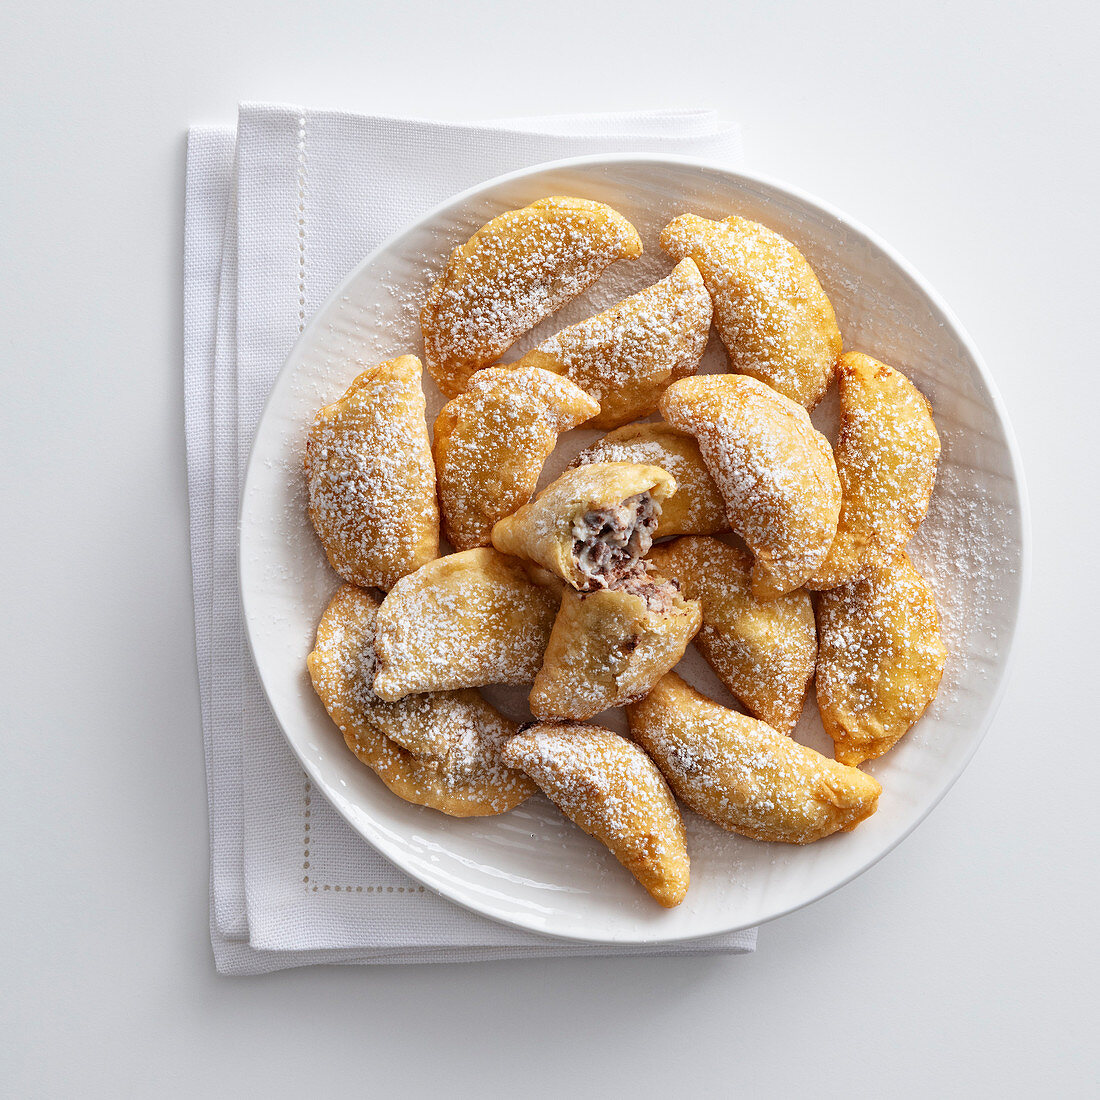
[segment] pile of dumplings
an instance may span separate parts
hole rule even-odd
[[[519,338],[590,286],[613,263],[638,257],[643,247],[634,226],[604,203],[552,196],[492,219],[452,254],[423,306],[424,366],[449,400],[428,436],[421,359],[408,354],[363,371],[343,396],[319,411],[308,435],[305,461],[310,518],[342,585],[323,614],[308,664],[314,687],[351,750],[400,798],[455,816],[505,814],[540,788],[575,824],[603,843],[661,906],[677,906],[689,887],[689,860],[679,802],[735,833],[761,841],[804,844],[856,826],[875,812],[882,788],[858,766],[889,751],[919,718],[937,692],[946,657],[933,595],[904,550],[928,510],[941,446],[928,402],[902,373],[861,353],[844,351],[832,306],[811,267],[792,242],[737,215],[718,222],[686,213],[665,226],[659,244],[676,264],[666,277],[594,317],[566,328],[511,363],[499,360]],[[674,669],[691,641],[747,713],[717,704],[681,680]],[[608,431],[536,496],[540,474],[561,433],[582,425]],[[792,739],[811,679],[835,760]],[[521,727],[493,707],[476,689],[499,684],[529,685],[532,721]],[[841,412],[835,449],[807,415],[836,379]],[[695,376],[713,323],[729,355],[729,373]],[[590,722],[594,717],[625,707],[629,737]],[[440,556],[441,534],[455,551]]]

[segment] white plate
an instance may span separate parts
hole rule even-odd
[[[550,935],[609,943],[657,943],[749,927],[810,903],[864,871],[908,834],[955,781],[980,742],[1002,693],[1027,571],[1026,503],[1016,447],[999,396],[974,346],[936,294],[885,244],[843,215],[783,185],[679,158],[621,156],[570,160],[508,175],[463,194],[427,215],[371,255],[322,306],[297,343],[273,387],[257,432],[244,486],[240,538],[240,574],[246,625],[257,669],[276,717],[307,773],[350,824],[389,859],[427,886],[488,917]],[[421,348],[416,314],[427,287],[452,247],[497,213],[554,193],[608,201],[636,225],[646,246],[643,258],[615,265],[584,298],[561,311],[509,354],[657,279],[672,267],[656,244],[661,226],[685,210],[717,219],[735,212],[766,224],[794,241],[808,257],[836,308],[846,347],[869,353],[903,370],[931,400],[944,447],[933,507],[912,548],[913,557],[934,583],[950,654],[944,680],[932,708],[896,749],[867,767],[885,788],[876,814],[854,831],[803,848],[747,841],[686,813],[693,877],[686,901],[673,911],[660,909],[602,847],[571,825],[541,795],[502,817],[459,820],[401,802],[349,753],[311,688],[304,666],[317,621],[336,585],[306,516],[302,460],[306,430],[319,406],[338,397],[363,366]],[[820,749],[827,745],[812,697],[795,736]],[[695,656],[680,670],[715,698],[729,699]],[[593,433],[564,438],[549,469],[557,470]],[[443,400],[426,376],[430,424]],[[721,350],[713,336],[705,369],[723,369]],[[813,419],[828,429],[829,400]]]

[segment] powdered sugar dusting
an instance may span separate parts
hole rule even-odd
[[[646,694],[655,682],[678,662],[701,623],[698,604],[682,599],[677,582],[642,575],[619,586],[582,594],[565,588],[543,663],[530,694],[531,709],[540,717],[586,720],[610,708],[623,705]]]
[[[756,839],[802,844],[853,826],[874,811],[880,789],[873,779],[804,747],[760,722],[714,704],[671,673],[644,700],[628,709],[633,737],[653,756],[676,794],[692,808],[725,827]]]
[[[365,590],[346,585],[335,594],[318,628],[316,646],[308,661],[315,689],[352,750],[402,797],[452,814],[499,813],[511,808],[531,793],[525,779],[502,762],[502,749],[517,727],[474,692],[432,693],[389,704],[378,699],[371,688],[377,667],[374,630],[379,602]]]
[[[782,733],[789,733],[796,724],[817,658],[817,636],[811,600],[803,590],[766,600],[757,600],[751,593],[750,560],[741,551],[714,538],[686,537],[654,548],[649,558],[655,569],[668,576],[678,578],[686,598],[700,601],[704,622],[694,642],[728,689],[744,703],[751,713]]]
[[[600,727],[542,723],[524,731],[511,740],[505,750],[505,761],[529,774],[566,816],[607,845],[661,903],[672,906],[681,900],[688,885],[688,862],[683,826],[675,803],[661,774],[644,752],[625,738]]]
[[[842,420],[835,455],[842,489],[842,502],[837,534],[827,558],[811,582],[811,588],[832,588],[862,573],[868,565],[884,565],[893,560],[919,526],[926,513],[934,483],[940,443],[927,400],[901,373],[863,354],[843,355],[838,371]]]
[[[942,759],[958,760],[957,747],[974,741],[962,726],[980,727],[993,682],[1000,679],[1004,647],[1014,619],[1017,583],[1007,579],[1018,559],[1020,522],[1002,426],[965,349],[953,350],[951,324],[942,320],[858,232],[839,239],[827,221],[749,189],[733,198],[702,190],[685,199],[691,180],[678,179],[679,194],[648,188],[648,177],[627,167],[614,191],[596,172],[588,180],[594,191],[620,208],[638,225],[649,247],[673,203],[719,219],[733,209],[776,223],[797,242],[823,277],[847,338],[907,372],[933,401],[946,455],[929,514],[909,550],[935,589],[950,659],[932,719],[919,723],[893,754],[871,765],[873,773],[888,777],[889,808],[869,828],[893,828],[899,799],[920,798],[925,775]],[[430,273],[439,269],[439,245],[463,239],[491,214],[541,193],[497,189],[426,227],[399,255],[387,254],[356,280],[339,302],[334,302],[284,380],[281,406],[273,408],[257,468],[278,468],[279,488],[273,494],[256,483],[251,496],[262,512],[263,532],[245,547],[271,591],[294,591],[311,618],[333,584],[304,517],[305,481],[300,477],[302,424],[333,391],[333,379],[351,379],[353,359],[377,360],[417,345],[416,316]],[[490,826],[425,822],[424,832],[446,861],[467,835],[498,855],[503,874],[531,875],[566,904],[575,892],[600,891],[599,874],[581,870],[612,866],[589,846],[579,845],[564,822],[540,799]],[[760,897],[761,878],[803,863],[795,853],[743,842],[690,812],[684,815],[703,882],[691,894],[696,906],[750,887],[752,904]],[[587,293],[516,343],[512,353],[548,337],[564,320],[579,320],[666,272],[653,249],[638,260],[613,266]],[[593,434],[576,431],[548,462],[544,477],[551,481],[567,458]],[[691,665],[708,695],[725,699],[721,686],[690,650],[681,668]],[[517,716],[525,714],[525,689],[493,688],[492,697]],[[815,706],[806,709],[796,736],[817,744],[822,735]],[[725,369],[725,358],[714,337],[706,369]],[[641,913],[628,896],[614,894],[614,911]],[[427,379],[428,405],[435,412],[445,400]],[[293,633],[302,639],[313,624],[300,625],[295,615]],[[294,555],[267,553],[291,540]],[[561,876],[556,862],[567,847],[571,855]],[[504,843],[501,825],[514,839]]]
[[[817,605],[820,645],[816,685],[823,723],[835,742],[837,759],[855,765],[886,752],[917,720],[936,693],[947,653],[940,636],[932,592],[904,553],[889,566],[871,568],[863,578],[821,594]]]
[[[574,467],[595,462],[626,462],[659,466],[674,477],[677,485],[676,493],[664,502],[655,537],[663,537],[686,533],[711,534],[726,530],[728,526],[724,502],[706,467],[694,437],[665,423],[625,425],[578,453],[569,465]]]
[[[568,380],[539,367],[518,367],[514,369],[488,369],[475,374],[467,391],[447,404],[436,421],[434,447],[445,533],[454,546],[461,550],[489,543],[493,525],[530,500],[546,458],[552,452],[559,433],[577,426],[598,411],[598,404]]]
[[[429,449],[420,381],[420,363],[407,355],[364,371],[340,400],[323,408],[317,415],[307,442],[306,465],[310,516],[334,569],[346,580],[366,586],[390,587],[397,579],[434,557],[438,547],[438,516],[435,494],[435,472]]]
[[[703,456],[724,500],[732,529],[744,539],[756,557],[754,584],[760,594],[777,594],[799,588],[823,561],[834,536],[840,508],[840,487],[829,441],[814,430],[805,410],[754,379],[729,375],[688,379],[672,384],[660,404],[665,420],[696,435]]]
[[[711,301],[695,263],[685,259],[666,278],[597,315],[563,330],[540,344],[519,361],[563,373],[600,403],[600,413],[592,420],[592,427],[612,428],[654,412],[661,393],[669,382],[693,372],[704,352],[710,328]]]
[[[555,197],[497,216],[452,254],[448,267],[432,289],[421,316],[427,368],[445,393],[460,392],[472,372],[496,360],[517,338],[568,301],[582,293],[614,261],[641,253],[641,243],[634,228],[610,207],[585,200]]]
[[[437,559],[397,584],[384,601],[378,616],[377,651],[382,666],[374,687],[385,698],[396,699],[410,693],[494,684],[530,683],[540,668],[559,600],[560,584],[544,575],[534,580],[524,564],[491,548],[479,548]]]
[[[730,367],[767,383],[792,400],[809,408],[817,403],[826,390],[841,349],[841,339],[832,307],[810,265],[793,244],[758,223],[734,216],[718,223],[688,214],[673,220],[662,233],[661,246],[678,260],[690,255],[699,265],[713,301],[715,321],[730,356]]]
[[[985,621],[1007,567],[1003,559],[1015,513],[1006,513],[994,497],[977,489],[967,470],[945,463],[939,471],[928,514],[909,547],[909,554],[935,594],[941,633],[949,654],[940,696],[947,706],[970,677],[987,675],[1004,643],[995,624],[987,623],[976,633],[976,625]],[[941,431],[945,449],[952,449],[958,429]],[[985,657],[985,661],[965,660],[968,652]]]

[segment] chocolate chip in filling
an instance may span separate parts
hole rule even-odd
[[[645,602],[647,610],[661,614],[666,614],[672,610],[674,598],[680,593],[679,580],[659,578],[648,572],[644,563],[636,562],[631,572],[625,575],[615,588],[641,597]]]
[[[636,573],[639,561],[650,549],[662,507],[648,491],[628,498],[620,504],[591,510],[578,519],[573,526],[573,554],[579,570],[587,579],[588,589],[620,587],[626,577]]]

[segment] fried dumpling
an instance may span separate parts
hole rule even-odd
[[[693,374],[706,348],[711,319],[711,300],[695,262],[686,258],[667,277],[601,313],[562,331],[540,344],[517,362],[564,374],[600,403],[600,411],[587,426],[600,429],[610,429],[655,412],[660,395],[671,381]]]
[[[459,817],[499,814],[511,809],[535,791],[528,777],[504,764],[500,753],[517,727],[473,691],[434,693],[392,703],[380,701],[371,688],[377,665],[373,640],[379,600],[368,591],[347,584],[334,595],[318,627],[315,647],[307,662],[315,690],[352,751],[401,799]]]
[[[349,583],[387,588],[437,555],[439,523],[434,470],[427,433],[420,361],[415,356],[402,356],[363,371],[339,400],[320,409],[307,438],[305,465],[309,497],[308,512],[333,569]]]
[[[611,586],[628,573],[633,572],[650,547],[664,500],[676,491],[676,481],[661,468],[647,464],[617,463],[593,463],[566,471],[525,506],[496,524],[492,533],[493,546],[504,553],[532,560],[555,573],[578,590],[587,591]]]
[[[820,641],[815,690],[825,730],[834,741],[836,759],[853,766],[886,753],[913,726],[936,695],[946,660],[946,648],[940,635],[938,615],[930,588],[903,551],[891,565],[871,568],[865,577],[821,594],[816,602]]]
[[[380,699],[392,701],[413,693],[498,684],[531,683],[540,667],[560,600],[561,582],[550,574],[490,548],[477,548],[434,560],[393,587],[378,612],[376,646],[380,667],[372,687]]]
[[[579,198],[548,197],[523,208],[502,213],[478,230],[465,244],[453,250],[446,268],[432,287],[421,315],[427,369],[444,393],[451,397],[463,391],[473,372],[492,363],[522,335],[589,287],[612,262],[641,255],[642,243],[633,225],[607,205]]]
[[[728,530],[729,525],[723,500],[704,462],[697,442],[693,436],[667,424],[657,422],[626,425],[611,432],[574,457],[571,467],[596,462],[626,462],[659,466],[676,479],[675,495],[664,499],[654,538],[688,534],[708,535]]]
[[[928,401],[903,374],[863,354],[849,353],[842,356],[838,368],[841,421],[835,455],[842,492],[838,531],[825,561],[807,584],[812,589],[828,589],[847,583],[871,567],[888,565],[909,541],[928,512],[941,446]]]
[[[759,600],[751,593],[751,559],[739,549],[713,538],[686,537],[653,547],[647,560],[659,573],[678,580],[685,598],[700,601],[703,623],[693,642],[723,683],[755,717],[782,733],[790,733],[797,723],[817,659],[817,634],[811,598],[803,589],[767,600]]]
[[[598,403],[567,379],[534,366],[511,369],[491,368],[475,374],[467,391],[446,404],[436,421],[433,444],[445,536],[458,551],[489,544],[493,525],[530,500],[547,457],[553,450],[559,433],[575,427],[599,411]]]
[[[689,256],[698,264],[713,302],[715,324],[729,354],[731,369],[762,381],[800,405],[811,408],[825,395],[843,344],[831,303],[805,258],[792,243],[758,223],[734,216],[718,223],[688,213],[670,222],[661,233],[660,246],[677,261]]]
[[[657,764],[677,797],[692,809],[725,828],[753,839],[798,844],[813,842],[838,831],[848,831],[875,812],[881,787],[870,775],[830,759],[776,731],[764,723],[714,703],[688,685],[674,673],[667,674],[642,701],[627,707],[631,734]]]
[[[663,416],[671,424],[696,436],[704,459],[724,499],[730,525],[753,552],[752,592],[759,598],[775,597],[801,587],[823,562],[835,535],[840,509],[840,485],[830,444],[812,425],[805,409],[754,378],[734,375],[710,375],[680,380],[668,388],[659,405]]]
[[[689,885],[689,861],[683,824],[677,805],[660,772],[642,750],[623,737],[603,728],[565,723],[541,723],[527,728],[509,741],[503,750],[507,764],[526,773],[573,823],[605,845],[660,905],[673,908],[683,900]]]
[[[584,720],[643,696],[664,674],[677,664],[701,623],[699,603],[683,599],[677,585],[639,569],[617,586],[583,594],[566,587],[546,650],[543,665],[535,679],[528,701],[535,717]]]

